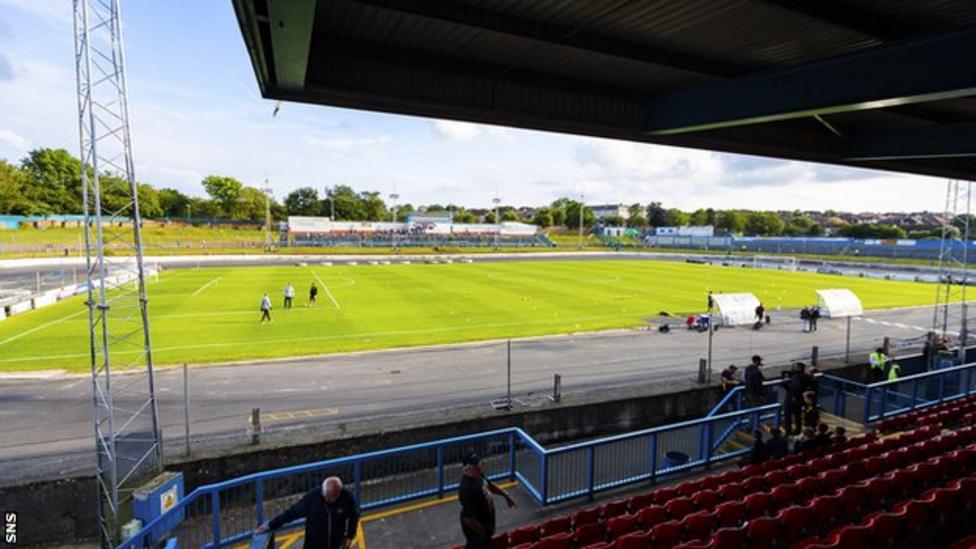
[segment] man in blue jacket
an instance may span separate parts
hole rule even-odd
[[[288,523],[301,518],[305,519],[305,531],[303,548],[308,549],[349,549],[356,535],[359,521],[357,505],[352,495],[344,489],[341,480],[337,477],[329,477],[323,481],[321,487],[315,487],[303,496],[297,503],[256,530],[257,534],[277,529]]]

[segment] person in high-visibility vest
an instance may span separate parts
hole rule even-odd
[[[889,359],[885,354],[883,348],[877,348],[875,352],[869,354],[869,364],[868,379],[870,383],[876,383],[884,380],[885,367]]]
[[[889,368],[887,377],[887,381],[891,381],[896,380],[900,377],[900,367],[896,362],[892,362]]]

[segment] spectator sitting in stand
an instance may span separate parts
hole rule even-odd
[[[763,462],[769,457],[770,449],[764,441],[762,431],[758,430],[753,432],[754,442],[749,458],[748,464],[758,464]]]
[[[799,436],[795,437],[794,442],[794,452],[803,452],[815,448],[817,443],[816,440],[816,436],[813,428],[806,427]]]
[[[829,426],[825,423],[821,423],[817,426],[816,439],[816,446],[821,447],[825,447],[831,445],[831,435],[829,431]]]
[[[803,393],[802,422],[803,428],[807,428],[812,430],[817,428],[820,423],[820,408],[816,399],[816,394],[812,391],[807,391]]]
[[[836,426],[831,440],[833,444],[838,445],[847,443],[846,429],[841,426]]]
[[[771,433],[771,437],[767,443],[770,457],[775,459],[786,455],[788,451],[788,445],[787,441],[784,437],[784,433],[782,428],[774,428]]]

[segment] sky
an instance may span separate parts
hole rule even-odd
[[[259,188],[266,178],[279,199],[296,187],[347,184],[356,189],[400,194],[400,203],[487,206],[496,194],[505,204],[537,206],[565,196],[584,196],[586,203],[653,202],[689,210],[701,207],[793,210],[908,211],[944,209],[944,181],[931,178],[500,127],[292,103],[286,103],[273,118],[274,102],[262,99],[229,0],[122,1],[136,179],[202,197],[201,179],[208,174],[230,175]],[[30,149],[41,147],[65,148],[78,156],[78,136],[70,0],[0,0],[0,158],[17,163]]]

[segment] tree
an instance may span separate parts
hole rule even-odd
[[[494,210],[488,210],[483,217],[482,222],[488,224],[496,224],[496,219]]]
[[[197,197],[192,197],[189,202],[189,217],[203,219],[212,219],[217,218],[220,214],[218,205],[213,201]]]
[[[502,222],[508,222],[519,221],[518,211],[514,208],[510,206],[504,206],[499,209],[499,213]]]
[[[780,234],[783,230],[784,224],[781,218],[776,214],[772,212],[751,212],[746,216],[745,229],[747,234],[763,236],[771,236]]]
[[[27,178],[27,184],[23,195],[33,202],[35,211],[39,213],[64,214],[82,214],[81,163],[64,149],[36,149],[28,152],[28,157],[22,160],[21,167]]]
[[[322,206],[317,190],[311,187],[301,187],[294,190],[287,195],[284,201],[284,205],[286,210],[289,215],[302,216],[317,216],[321,214]]]
[[[545,207],[537,208],[531,220],[532,224],[543,228],[553,226],[553,218],[551,210]]]
[[[665,218],[666,218],[666,226],[672,226],[679,227],[688,225],[690,217],[688,214],[676,208],[672,208],[667,210]]]
[[[838,234],[843,237],[862,239],[869,238],[897,239],[906,237],[905,231],[899,227],[880,225],[874,224],[863,223],[859,224],[848,224],[843,226],[838,230]]]
[[[398,205],[396,211],[397,222],[406,222],[407,218],[410,214],[414,212],[414,208],[412,204],[406,203],[407,204]]]
[[[25,194],[27,181],[27,176],[24,171],[0,159],[0,214],[17,215],[32,215],[38,213],[36,206]]]
[[[571,229],[578,228],[580,223],[580,212],[582,205],[579,201],[566,201],[565,209],[566,213],[565,218],[565,226]],[[585,227],[590,228],[595,222],[595,215],[591,208],[582,208],[583,212],[583,223]]]
[[[386,205],[379,192],[375,191],[370,192],[366,191],[360,193],[360,200],[362,205],[364,220],[375,221],[387,221],[391,219],[391,216]]]
[[[715,228],[730,234],[738,234],[742,232],[745,227],[745,216],[740,212],[732,210],[716,212]]]
[[[140,217],[148,219],[157,219],[163,217],[164,213],[159,200],[158,192],[150,184],[142,183],[137,183],[137,192],[139,203]]]
[[[638,203],[633,203],[628,208],[628,214],[627,225],[628,227],[637,228],[643,227],[647,224],[645,215],[644,214],[644,208]]]
[[[467,224],[472,223],[477,223],[479,218],[469,211],[463,209],[455,212],[454,217],[454,222]]]
[[[707,209],[699,208],[690,215],[689,221],[690,225],[699,226],[715,225],[716,221],[716,213],[714,209],[710,208]]]
[[[219,208],[220,214],[229,217],[233,217],[238,209],[238,203],[244,186],[241,182],[233,178],[224,176],[208,175],[201,182],[206,192],[214,201]]]
[[[647,207],[647,218],[648,224],[652,227],[658,227],[667,226],[667,211],[662,207],[660,202],[651,202]]]
[[[239,200],[237,205],[236,218],[254,222],[264,222],[266,215],[266,194],[259,189],[254,187],[244,187],[241,191]]]
[[[346,185],[337,185],[327,190],[328,199],[324,205],[324,212],[329,212],[330,201],[334,203],[335,219],[360,221],[366,219],[366,212],[361,200],[355,191],[350,187]]]
[[[190,202],[190,198],[179,191],[171,188],[162,188],[157,191],[159,205],[162,210],[162,215],[169,218],[175,218],[187,216],[187,206]]]
[[[618,215],[611,215],[602,219],[605,226],[615,227],[619,227],[624,226],[625,222],[623,218]]]

